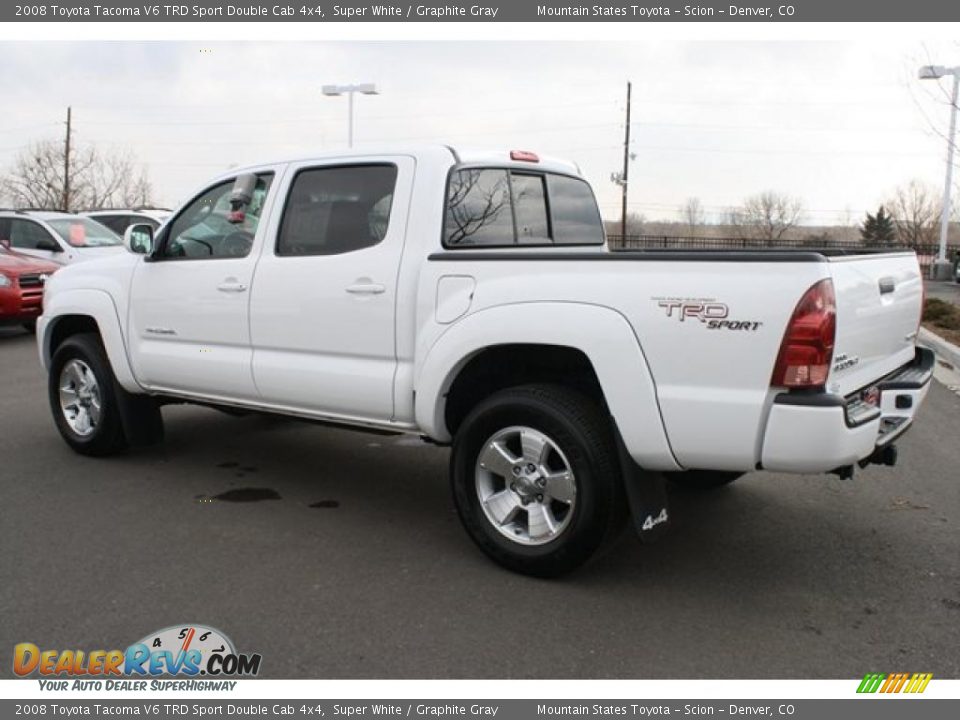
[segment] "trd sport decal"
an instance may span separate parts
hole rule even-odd
[[[705,325],[707,329],[716,330],[757,331],[762,325],[762,321],[742,320],[729,320],[730,311],[728,305],[712,299],[680,298],[671,298],[655,297],[651,298],[665,311],[666,317],[674,319],[682,323],[692,320],[696,320]]]

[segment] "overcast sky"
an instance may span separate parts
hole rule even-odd
[[[626,80],[633,80],[631,209],[654,219],[679,219],[679,208],[689,196],[697,196],[714,219],[752,193],[771,188],[803,199],[806,224],[857,221],[900,184],[917,177],[941,191],[945,140],[935,132],[945,130],[949,110],[936,83],[915,81],[917,65],[928,62],[960,64],[960,45],[876,42],[650,42],[634,43],[386,42],[372,43],[232,43],[0,42],[0,171],[7,169],[18,151],[34,139],[61,138],[66,105],[73,105],[76,142],[131,149],[147,167],[160,204],[175,205],[208,177],[230,166],[299,155],[346,144],[347,99],[322,97],[318,89],[325,83],[377,82],[382,95],[356,98],[355,143],[409,141],[534,150],[576,160],[594,186],[606,218],[619,216],[619,190],[608,178],[621,165]]]

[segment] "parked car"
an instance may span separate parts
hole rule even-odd
[[[12,251],[6,241],[0,239],[0,325],[19,324],[31,332],[35,331],[36,320],[42,312],[42,300],[45,282],[61,266]]]
[[[94,220],[74,214],[55,211],[8,210],[0,212],[0,239],[9,240],[13,249],[21,253],[60,264],[70,264],[94,259],[111,254],[123,253],[122,237]]]
[[[155,232],[169,216],[171,211],[165,208],[139,207],[128,209],[113,209],[90,211],[81,213],[84,217],[89,217],[104,225],[119,235],[123,234],[127,227],[137,224],[146,224],[151,226]]]
[[[652,540],[670,523],[664,479],[694,487],[720,486],[751,470],[852,475],[857,465],[895,463],[895,443],[911,425],[932,378],[933,353],[916,347],[923,287],[914,252],[770,251],[610,251],[593,193],[575,165],[525,152],[471,153],[437,145],[398,150],[343,152],[231,171],[202,188],[154,235],[150,226],[128,227],[124,240],[131,253],[64,270],[55,275],[38,329],[39,352],[49,376],[49,401],[56,425],[68,445],[83,455],[104,455],[162,439],[161,405],[178,401],[275,413],[375,431],[418,434],[439,445],[451,445],[450,477],[455,505],[468,534],[487,555],[512,570],[546,577],[570,570],[589,558],[631,511],[641,537]]]

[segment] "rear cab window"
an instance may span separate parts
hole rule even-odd
[[[592,190],[586,181],[579,178],[558,173],[509,168],[461,168],[452,171],[448,180],[443,243],[447,248],[576,245],[602,245],[604,241],[603,225]]]

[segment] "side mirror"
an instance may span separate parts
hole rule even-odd
[[[123,237],[123,243],[127,250],[136,254],[150,254],[153,248],[154,239],[152,226],[148,224],[135,224],[127,227],[124,232]]]
[[[62,248],[57,243],[50,239],[41,239],[36,244],[36,249],[39,250],[47,251],[56,253],[63,252]]]

